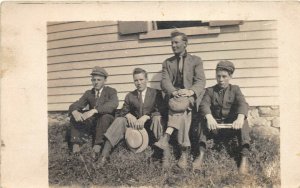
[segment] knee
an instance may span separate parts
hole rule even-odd
[[[155,123],[160,123],[161,121],[161,116],[156,115],[158,116],[153,116],[152,118],[152,122]]]
[[[101,116],[98,120],[98,121],[103,122],[112,122],[114,120],[114,116],[113,116],[110,114],[105,114]]]

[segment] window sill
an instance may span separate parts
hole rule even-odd
[[[202,26],[200,27],[192,27],[180,28],[178,29],[179,31],[184,33],[189,36],[196,35],[200,35],[215,34],[219,34],[220,32],[220,27],[212,27],[206,26]],[[175,30],[173,29],[166,29],[162,30],[156,30],[148,31],[147,33],[141,34],[139,35],[139,39],[143,40],[144,39],[163,38],[170,37],[170,33]]]

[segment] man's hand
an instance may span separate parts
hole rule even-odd
[[[143,129],[144,127],[144,125],[149,118],[150,120],[150,117],[146,115],[143,115],[143,116],[139,118],[136,122],[136,128],[139,129]]]
[[[209,130],[213,130],[217,129],[217,122],[216,121],[211,114],[208,114],[205,116],[207,120],[207,125]]]
[[[233,129],[241,129],[242,128],[244,123],[245,115],[241,114],[240,115],[239,113],[237,118],[233,123]]]
[[[76,122],[80,122],[84,121],[84,117],[82,113],[81,113],[76,110],[75,109],[72,113],[73,116]]]
[[[180,96],[178,92],[178,90],[175,91],[173,91],[172,94],[175,98],[181,97]]]
[[[130,113],[129,113],[125,116],[128,122],[129,126],[135,129],[136,129],[136,122],[137,120],[135,116],[134,116]]]
[[[83,114],[84,120],[85,120],[91,117],[95,114],[99,112],[95,109],[92,109],[84,113]]]
[[[182,97],[189,97],[193,95],[194,95],[194,91],[189,89],[181,89],[179,90],[178,91],[178,95]]]

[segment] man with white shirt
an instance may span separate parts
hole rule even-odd
[[[104,164],[107,162],[111,149],[115,146],[124,138],[127,128],[131,128],[137,130],[141,130],[144,128],[146,129],[150,137],[153,136],[156,141],[160,138],[163,132],[163,128],[161,124],[161,113],[163,110],[164,105],[161,91],[148,87],[147,86],[148,80],[146,71],[140,68],[135,68],[133,72],[133,78],[136,90],[130,92],[126,95],[124,103],[120,113],[120,117],[116,118],[105,134],[106,140],[102,153],[102,157],[100,163]]]
[[[70,121],[71,125],[70,136],[70,140],[69,140],[73,147],[73,153],[78,153],[80,150],[80,146],[84,143],[86,138],[91,134],[94,136],[93,149],[93,156],[95,159],[100,155],[101,146],[103,143],[104,134],[114,119],[115,111],[118,105],[117,91],[113,88],[106,86],[105,85],[108,74],[105,69],[97,66],[93,68],[91,75],[91,79],[93,87],[91,90],[87,90],[79,100],[70,105],[69,110],[69,114],[71,117]],[[89,106],[89,110],[85,110],[87,106]]]

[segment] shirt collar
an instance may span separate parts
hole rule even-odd
[[[187,51],[185,51],[182,56],[184,59],[187,55]],[[180,57],[179,54],[175,54],[175,55],[178,59]]]

